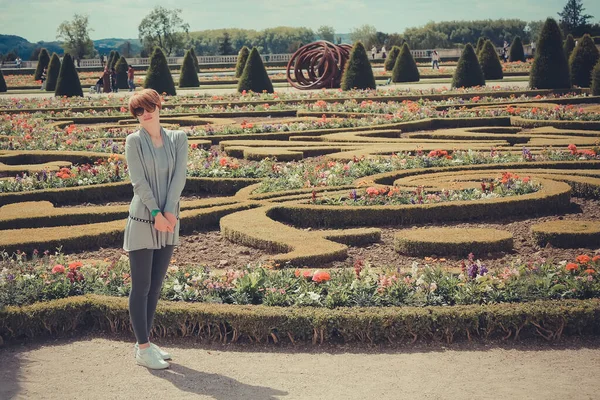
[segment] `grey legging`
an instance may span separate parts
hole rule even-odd
[[[135,335],[139,344],[144,344],[148,342],[155,312],[161,291],[162,283],[167,271],[174,248],[173,244],[159,249],[142,249],[129,252],[132,286],[129,298],[129,308],[131,321]]]

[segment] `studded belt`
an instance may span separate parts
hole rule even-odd
[[[147,223],[151,223],[150,224],[154,223],[154,220],[148,220],[135,217],[131,215],[129,215],[129,218],[135,221]],[[176,215],[176,219],[179,219],[178,215],[177,217]]]

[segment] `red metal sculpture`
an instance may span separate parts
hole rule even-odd
[[[288,81],[294,88],[307,90],[308,89],[335,88],[339,87],[345,63],[349,58],[350,51],[352,47],[346,44],[336,45],[327,41],[317,41],[301,47],[295,52],[288,63],[286,72]],[[291,73],[293,68],[294,81],[292,80]]]

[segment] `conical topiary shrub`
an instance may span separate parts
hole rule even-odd
[[[395,65],[396,61],[397,58],[400,53],[401,49],[397,46],[393,46],[386,60],[385,59],[384,67],[386,71],[392,71]]]
[[[0,92],[7,92],[7,87],[6,82],[3,75],[1,68],[0,71]]]
[[[556,21],[549,17],[544,24],[536,47],[536,53],[530,73],[530,87],[534,89],[567,89],[571,87],[569,69],[568,63],[562,45],[562,34]]]
[[[499,57],[493,44],[490,40],[487,40],[484,45],[484,46],[479,55],[479,61],[483,75],[485,80],[496,80],[503,79],[503,72],[501,63]]]
[[[118,89],[127,89],[129,88],[127,76],[128,66],[127,60],[122,55],[115,65],[115,69],[117,73],[117,85]]]
[[[352,49],[348,60],[345,66],[341,81],[341,90],[350,90],[354,88],[359,89],[375,89],[376,87],[375,80],[370,62],[366,51],[363,44],[361,42],[357,42]]]
[[[48,51],[44,48],[42,48],[39,54],[38,58],[38,62],[35,73],[34,78],[36,81],[41,79],[41,76],[43,71],[48,65],[50,61],[50,57]]]
[[[575,47],[575,42],[574,38],[572,34],[568,34],[566,39],[564,42],[563,47],[566,58],[569,59]]]
[[[461,87],[466,87],[481,86],[485,85],[485,81],[483,73],[474,49],[469,42],[465,47],[459,60],[453,77],[452,87],[456,88]]]
[[[248,91],[252,91],[256,93],[261,93],[265,91],[268,93],[273,93],[274,91],[272,83],[268,75],[257,49],[254,47],[251,51],[246,62],[243,72],[238,83],[238,92]]]
[[[525,62],[525,55],[521,39],[519,36],[516,36],[511,45],[509,55],[509,61],[512,62],[516,62],[518,61]]]
[[[53,53],[52,57],[51,57],[47,72],[46,91],[54,92],[55,91],[61,66],[60,60],[57,54]]]
[[[594,67],[597,63],[600,57],[599,52],[593,40],[589,34],[585,34],[573,51],[569,60],[569,64],[571,76],[571,83],[580,87],[589,87],[591,83],[591,73]]]
[[[144,84],[144,88],[150,88],[155,90],[160,94],[165,93],[169,95],[176,95],[175,85],[163,51],[158,47],[156,47],[151,56],[149,68],[148,68]]]
[[[592,82],[590,91],[592,96],[599,96],[600,94],[600,60],[596,65],[592,71]]]
[[[244,45],[238,54],[238,55],[236,67],[236,75],[235,73],[236,78],[240,78],[242,75],[247,60],[250,53],[249,49],[245,46]]]
[[[197,71],[194,63],[192,54],[190,49],[188,50],[185,55],[180,73],[179,87],[198,87],[200,84]]]
[[[479,54],[483,48],[484,45],[486,40],[484,37],[480,37],[477,42],[475,50],[476,55],[479,56]]]
[[[107,63],[106,65],[108,68],[110,70],[113,64],[113,60],[116,52],[114,51],[116,50],[111,50],[107,59]]]
[[[116,70],[116,65],[120,59],[121,57],[120,53],[117,51],[115,51],[115,54],[113,58],[111,67],[109,68],[115,68]]]
[[[418,68],[410,51],[408,44],[405,43],[402,48],[397,58],[394,66],[392,72],[392,82],[416,82],[420,80],[420,76]]]
[[[189,50],[197,73],[201,72],[200,71],[199,66],[198,59],[195,53],[194,47],[191,47],[190,50]]]
[[[69,97],[78,96],[83,96],[83,94],[78,74],[71,56],[68,53],[64,56],[60,70],[55,92],[55,96],[65,96]]]

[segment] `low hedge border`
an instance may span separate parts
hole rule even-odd
[[[525,128],[548,127],[552,127],[560,129],[585,130],[600,130],[600,121],[573,121],[551,120],[533,120],[520,117],[511,117],[511,123],[513,126],[517,126]]]
[[[556,247],[567,248],[590,248],[600,246],[600,221],[561,220],[550,221],[534,225],[531,228],[532,234],[538,245],[543,247],[548,243]]]
[[[394,237],[394,247],[397,252],[411,256],[451,255],[460,256],[466,256],[470,253],[483,254],[513,251],[513,237],[510,232],[501,230],[485,228],[421,228],[419,229],[403,230],[396,233]]]
[[[314,344],[332,343],[388,343],[393,344],[438,341],[449,343],[467,340],[511,339],[516,340],[542,337],[549,341],[555,341],[567,336],[596,335],[600,333],[600,299],[583,300],[540,301],[524,303],[438,307],[423,307],[349,308],[327,309],[309,307],[299,308],[168,302],[159,302],[154,322],[153,337],[193,337],[212,342],[229,343],[244,342],[270,344],[308,342]],[[6,340],[64,335],[82,331],[100,331],[133,336],[130,321],[127,298],[86,295],[16,307],[11,306],[0,310],[0,335]]]
[[[509,105],[526,106],[531,103],[550,104],[577,104],[600,103],[600,96],[584,96],[586,97],[564,98],[534,99],[528,100],[522,100],[514,99],[509,101],[499,102],[481,102],[461,104],[435,106],[435,110],[446,110],[452,108],[470,108],[481,107],[492,108],[497,106],[502,107]]]

